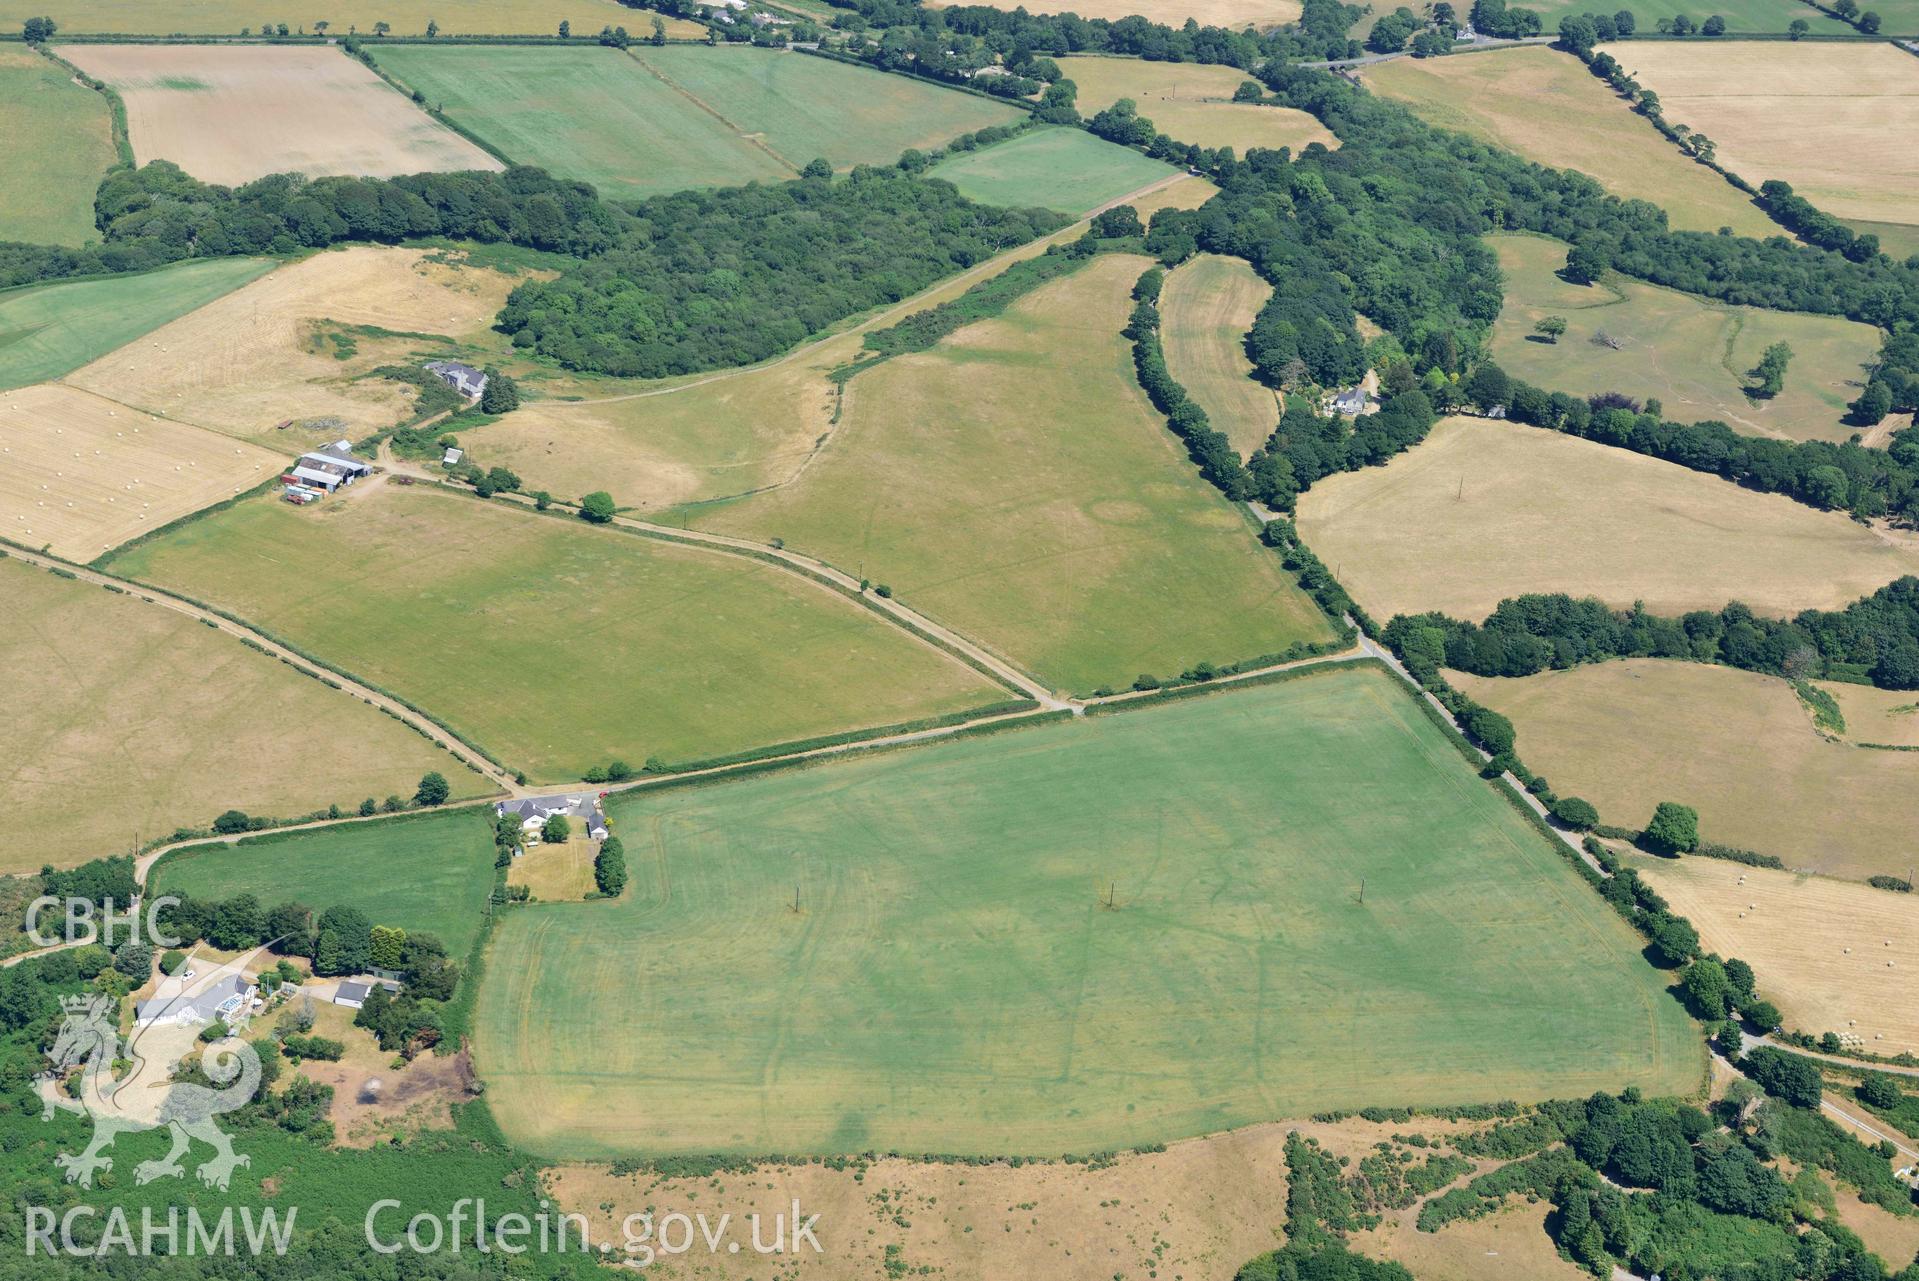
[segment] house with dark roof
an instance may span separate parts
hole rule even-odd
[[[484,393],[488,380],[483,372],[461,362],[449,361],[433,361],[426,364],[425,368],[470,401],[477,401]]]
[[[496,803],[496,816],[514,815],[521,819],[522,833],[529,836],[538,833],[550,816],[561,815],[579,823],[590,840],[605,840],[608,834],[607,823],[597,795],[589,793],[521,798]]]

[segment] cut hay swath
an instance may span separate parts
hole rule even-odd
[[[516,909],[494,931],[478,1001],[475,1046],[491,1109],[510,1137],[533,1152],[591,1158],[626,1154],[926,1152],[998,1156],[1110,1150],[1386,1099],[1423,1104],[1568,1096],[1635,1083],[1653,1094],[1695,1087],[1701,1062],[1697,1036],[1627,926],[1575,876],[1553,844],[1481,781],[1393,676],[1365,669],[1324,671],[1285,683],[704,787],[625,793],[609,815],[624,837],[635,880],[619,901]]]
[[[429,171],[498,170],[501,162],[432,118],[355,59],[329,46],[111,45],[64,45],[62,54],[88,74],[113,86],[126,105],[129,134],[138,163],[165,158],[203,181],[235,186],[271,173],[302,173],[309,177],[343,174],[385,177]]]
[[[1516,423],[1456,418],[1439,422],[1425,442],[1383,466],[1328,477],[1300,496],[1299,521],[1307,542],[1376,618],[1434,610],[1477,623],[1508,596],[1555,592],[1597,597],[1621,609],[1641,600],[1653,612],[1671,615],[1741,600],[1760,613],[1786,617],[1808,608],[1839,608],[1905,574],[1919,572],[1919,541],[1862,527],[1838,512],[1821,512],[1785,497],[1756,493],[1714,476],[1598,443]]]

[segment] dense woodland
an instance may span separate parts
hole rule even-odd
[[[498,323],[516,343],[571,367],[611,375],[653,377],[752,363],[778,353],[849,315],[903,298],[932,283],[1064,225],[1066,219],[1043,209],[1011,210],[972,203],[947,183],[927,182],[899,169],[862,168],[839,180],[822,160],[792,183],[660,195],[634,206],[616,246],[549,282],[522,283],[511,295]]]

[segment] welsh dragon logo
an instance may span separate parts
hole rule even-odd
[[[91,1188],[96,1173],[113,1167],[107,1151],[119,1135],[168,1128],[172,1147],[163,1157],[139,1163],[134,1172],[137,1184],[184,1175],[183,1162],[195,1139],[212,1148],[214,1155],[195,1170],[205,1185],[225,1191],[236,1168],[250,1164],[248,1156],[237,1154],[215,1118],[251,1102],[260,1085],[261,1069],[257,1051],[235,1036],[206,1045],[200,1060],[202,1073],[219,1088],[171,1078],[171,1061],[194,1046],[200,1023],[170,1017],[188,1008],[197,990],[176,981],[179,991],[143,1008],[143,1019],[124,1044],[115,1024],[115,1004],[107,997],[95,994],[62,997],[64,1018],[49,1056],[53,1069],[37,1078],[43,1101],[42,1120],[51,1120],[57,1108],[93,1119],[92,1141],[78,1154],[61,1153],[55,1160],[69,1182]],[[198,990],[220,977],[239,973],[261,953],[259,949],[199,980]],[[70,1096],[65,1084],[76,1066],[80,1067],[78,1097]],[[142,1048],[161,1051],[153,1059],[142,1055]]]

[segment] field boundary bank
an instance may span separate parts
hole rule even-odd
[[[137,167],[137,160],[131,144],[126,106],[121,96],[110,84],[89,75],[56,53],[47,42],[27,46],[69,73],[74,80],[101,95],[108,105],[111,138],[120,167],[131,169]]]
[[[360,63],[397,92],[401,93],[412,105],[432,119],[473,144],[510,168],[519,163],[495,145],[461,123],[454,121],[436,106],[427,103],[423,92],[408,85],[400,77],[379,65],[365,45],[357,45],[354,51],[341,50],[348,57]]]
[[[644,46],[629,46],[619,52],[671,91],[724,125],[740,141],[761,150],[796,177],[801,173],[801,167],[775,149],[763,136],[746,130],[715,107],[674,80],[663,71],[635,53],[635,48]]]

